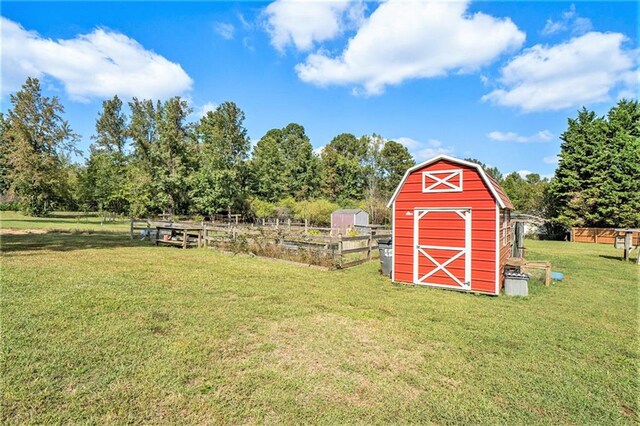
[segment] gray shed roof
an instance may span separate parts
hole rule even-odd
[[[335,211],[331,214],[356,214],[361,212],[365,212],[361,209],[340,209]]]

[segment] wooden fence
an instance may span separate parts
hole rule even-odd
[[[292,252],[307,251],[330,260],[338,267],[345,268],[361,264],[375,258],[379,239],[390,238],[390,231],[372,231],[369,235],[355,236],[350,237],[339,235],[335,237],[328,233],[316,235],[306,233],[310,230],[330,231],[329,228],[287,228],[244,226],[219,226],[205,225],[203,229],[203,241],[205,246],[213,246],[241,242],[261,247],[267,246],[278,247],[284,250]]]
[[[615,237],[623,237],[625,233],[609,228],[581,228],[575,227],[571,229],[571,242],[581,242],[613,245],[615,241]],[[632,238],[632,245],[638,246],[639,242],[639,234],[634,234]]]
[[[275,256],[280,252],[287,252],[292,254],[305,253],[324,259],[324,263],[329,263],[340,268],[345,268],[361,264],[378,257],[377,249],[379,239],[391,238],[391,230],[370,229],[368,235],[351,236],[333,235],[331,228],[323,228],[311,227],[306,224],[297,227],[289,222],[284,227],[282,223],[273,225],[240,224],[226,223],[221,224],[201,223],[196,224],[200,227],[202,246],[209,247],[231,248],[241,250],[257,251],[256,254],[268,256],[271,254]],[[157,226],[166,226],[172,222],[132,218],[130,230],[131,240],[137,236],[144,239],[152,240]],[[175,222],[173,226],[182,224]]]

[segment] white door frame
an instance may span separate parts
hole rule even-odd
[[[413,268],[413,280],[414,284],[456,289],[459,290],[471,290],[471,208],[421,208],[419,207],[414,209],[414,245]],[[431,212],[439,212],[454,213],[464,220],[465,224],[465,243],[463,247],[424,245],[419,245],[420,219]],[[460,281],[460,279],[446,269],[447,266],[462,256],[465,256],[465,274],[464,281]],[[446,262],[440,263],[427,253],[428,249],[450,250],[455,253]],[[458,286],[444,284],[424,281],[437,272],[441,271],[448,275]],[[419,260],[420,256],[426,257],[431,262],[435,265],[434,269],[420,277],[418,271]]]

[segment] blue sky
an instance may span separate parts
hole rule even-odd
[[[269,129],[295,122],[304,125],[315,148],[320,148],[339,133],[376,134],[403,142],[419,161],[441,152],[460,157],[473,156],[506,172],[528,170],[550,176],[566,122],[582,105],[603,114],[622,96],[638,98],[638,5],[634,2],[453,2],[431,3],[392,0],[383,4],[371,2],[277,2],[111,3],[2,2],[2,111],[8,109],[8,97],[29,74],[41,77],[46,94],[59,96],[66,109],[66,117],[75,131],[83,136],[79,148],[87,150],[101,101],[116,93],[123,98],[185,96],[193,106],[195,120],[202,111],[228,99],[237,103],[246,113],[245,124],[254,143]]]

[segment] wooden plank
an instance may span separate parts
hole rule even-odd
[[[351,267],[355,266],[368,262],[369,260],[365,258],[366,259],[362,259],[350,262],[344,263],[343,262],[340,266],[342,269]]]
[[[367,246],[365,247],[355,248],[349,249],[345,249],[341,250],[341,253],[344,255],[356,253],[360,253],[369,251],[369,247]]]
[[[156,239],[156,245],[160,244],[177,245],[182,246],[183,244],[183,242],[179,240],[172,240]]]
[[[368,234],[367,236],[362,236],[346,237],[342,237],[342,241],[364,241],[369,239],[369,238]]]

